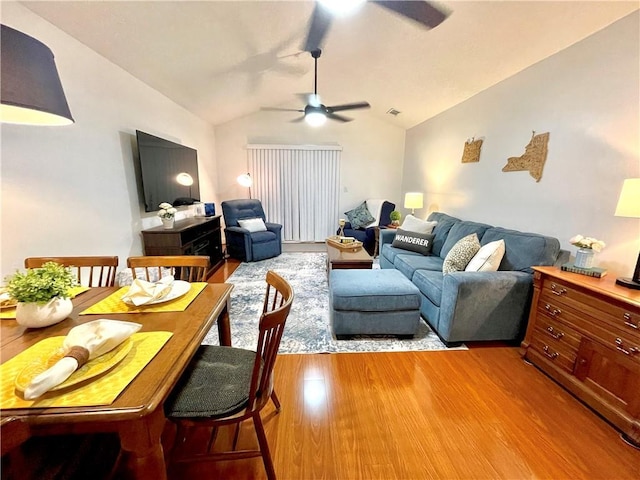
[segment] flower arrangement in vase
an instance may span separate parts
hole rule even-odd
[[[603,241],[590,237],[584,237],[581,235],[576,235],[569,240],[570,243],[578,248],[574,265],[580,268],[592,268],[595,252],[600,252],[606,245]]]
[[[173,228],[175,219],[175,215],[177,211],[177,209],[173,207],[170,203],[164,202],[158,205],[160,209],[157,214],[161,219],[165,229],[169,229]]]
[[[70,290],[76,283],[74,276],[69,269],[55,262],[46,262],[41,268],[28,269],[26,273],[17,272],[13,275],[6,278],[7,284],[7,291],[11,297],[17,301],[16,314],[16,321],[21,325],[31,328],[45,327],[56,323],[66,318],[74,308],[70,296]]]

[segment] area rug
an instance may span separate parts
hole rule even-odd
[[[231,322],[232,346],[241,348],[256,349],[258,333],[258,322],[262,308],[262,303],[266,287],[265,278],[267,270],[273,270],[282,276],[292,285],[295,297],[286,325],[280,347],[279,353],[330,353],[400,351],[446,350],[447,348],[425,322],[421,320],[418,332],[413,339],[399,339],[395,337],[362,336],[349,340],[338,340],[333,337],[330,326],[329,307],[329,294],[326,269],[326,253],[284,253],[277,257],[258,262],[242,263],[226,282],[235,284],[231,296],[230,318]],[[202,343],[212,345],[218,344],[217,328],[213,327]]]

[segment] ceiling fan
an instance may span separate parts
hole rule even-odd
[[[369,2],[392,11],[417,22],[423,26],[429,28],[434,28],[444,21],[450,13],[434,6],[433,7],[432,2],[407,0],[400,1],[394,0],[368,0]],[[331,5],[337,3],[327,0],[321,0],[316,2],[316,4],[311,18],[309,30],[305,45],[304,50],[310,52],[319,49],[331,23],[333,16]],[[340,0],[341,7],[351,2],[355,7],[366,0]]]
[[[331,106],[326,106],[320,103],[320,99],[317,93],[317,63],[321,53],[321,49],[316,49],[310,52],[315,64],[314,71],[314,94],[304,95],[307,105],[302,109],[292,109],[269,107],[263,107],[262,110],[271,111],[291,111],[305,113],[302,117],[292,120],[292,122],[299,122],[303,120],[311,126],[319,126],[325,123],[326,118],[342,122],[348,122],[353,119],[334,113],[340,111],[370,108],[369,102],[360,102]]]

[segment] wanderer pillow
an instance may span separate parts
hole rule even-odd
[[[398,248],[419,253],[423,255],[427,255],[431,252],[434,235],[432,234],[421,233],[403,230],[402,228],[397,228],[395,237],[391,246]]]

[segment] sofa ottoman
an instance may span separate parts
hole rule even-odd
[[[336,338],[340,339],[354,335],[395,335],[405,338],[413,337],[417,331],[420,319],[420,293],[417,287],[400,272],[396,270],[346,270],[332,270],[329,277],[330,293],[330,315],[332,328]]]

